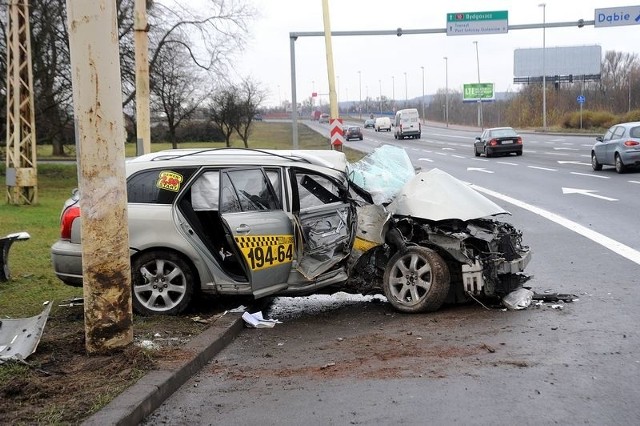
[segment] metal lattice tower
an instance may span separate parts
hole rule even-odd
[[[14,1],[9,4],[9,14],[7,49],[7,135],[6,168],[7,202],[11,204],[37,204],[36,138],[31,50],[29,16],[29,8],[26,1]]]

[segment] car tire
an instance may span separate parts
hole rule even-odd
[[[476,157],[479,157],[480,156],[480,152],[476,149],[478,148],[474,146],[474,153]]]
[[[521,151],[517,151],[516,154],[518,156],[520,156],[524,153]]]
[[[363,136],[362,135],[359,139],[362,141],[363,140]]]
[[[598,161],[594,152],[592,152],[591,155],[591,161],[592,169],[595,171],[601,171],[603,166]]]
[[[417,246],[411,246],[402,251],[397,253],[390,259],[385,270],[383,281],[383,290],[388,301],[398,311],[408,313],[431,312],[440,308],[446,299],[450,285],[450,273],[446,263],[439,254],[428,248]]]
[[[615,167],[616,172],[620,174],[624,173],[625,169],[625,166],[620,157],[616,152],[614,161]]]
[[[163,250],[156,250],[143,253],[132,260],[132,290],[133,308],[136,313],[147,316],[152,315],[176,315],[184,311],[190,304],[194,290],[194,276],[190,265],[174,252]]]
[[[492,157],[492,155],[487,147],[485,145],[484,149],[485,157],[488,158]]]

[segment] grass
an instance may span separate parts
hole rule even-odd
[[[50,164],[42,162],[38,163],[38,192],[37,203],[33,205],[12,205],[5,202],[0,204],[0,236],[25,230],[31,237],[28,241],[15,241],[9,252],[8,263],[10,271],[10,281],[0,283],[0,318],[33,316],[41,312],[43,301],[53,300],[57,304],[66,299],[82,296],[82,289],[65,285],[55,277],[50,260],[50,247],[59,237],[59,217],[62,205],[77,185],[77,169],[74,161],[67,164]],[[255,148],[292,149],[291,123],[280,123],[258,122],[249,141],[249,147]],[[329,149],[329,140],[310,129],[306,125],[299,125],[299,148],[304,149]],[[209,143],[190,143],[180,144],[179,148],[209,147],[214,148],[223,147],[224,143],[213,142]],[[53,159],[51,146],[38,146],[38,161]],[[171,148],[169,143],[155,143],[151,147],[153,152]],[[0,165],[0,184],[6,188],[5,177],[6,173],[4,160]],[[363,155],[356,151],[345,149],[345,153],[352,162]],[[126,144],[126,156],[135,156],[135,144]],[[242,140],[232,140],[232,146],[243,147]]]

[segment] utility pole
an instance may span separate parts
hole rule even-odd
[[[82,251],[85,339],[85,345],[88,353],[106,353],[126,346],[133,342],[130,263],[124,150],[125,134],[121,98],[121,82],[118,40],[116,0],[87,1],[83,0],[67,0],[70,57],[74,111],[78,150],[78,178],[82,216]]]
[[[425,120],[424,106],[425,88],[425,81],[424,70],[424,66],[421,66],[422,74],[422,104],[421,102],[422,110],[422,117],[423,123]]]
[[[136,97],[137,155],[146,154],[151,152],[150,143],[150,134],[149,77],[148,54],[148,29],[146,9],[146,0],[135,0],[134,22],[135,52],[136,78]]]
[[[543,131],[547,131],[546,102],[546,31],[546,3],[542,3],[537,6],[542,7],[543,11],[543,56],[542,60],[543,76],[542,80],[543,88]]]
[[[30,39],[29,10],[27,1],[18,2],[13,0],[8,7],[7,56],[7,70],[6,95],[7,99],[6,160],[6,172],[7,200],[9,204],[37,204],[37,196],[36,138],[31,45]]]
[[[482,93],[481,91],[478,95],[478,127],[479,127],[483,128],[483,124],[482,103]],[[479,56],[478,45],[478,41],[472,41],[475,45],[476,51],[477,66],[478,86],[480,86],[481,82],[480,77]]]
[[[442,57],[445,61],[445,100],[446,110],[445,114],[446,126],[449,127],[449,105],[448,84],[448,57]]]

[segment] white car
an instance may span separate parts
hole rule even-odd
[[[383,131],[391,132],[391,119],[388,117],[379,117],[375,119],[374,128],[376,132]]]

